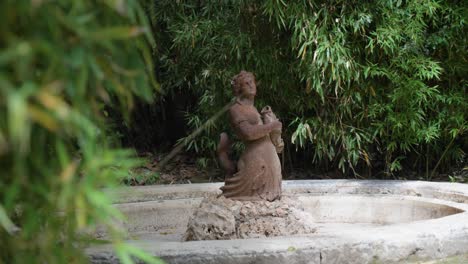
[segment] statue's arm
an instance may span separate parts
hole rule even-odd
[[[239,133],[239,136],[245,140],[252,141],[250,140],[255,140],[263,137],[270,133],[274,128],[275,123],[271,123],[258,125],[254,125],[250,124],[247,120],[243,121],[242,121],[237,124],[237,129]]]
[[[258,139],[263,137],[269,134],[272,130],[277,129],[281,129],[282,123],[276,120],[270,123],[266,124],[252,124],[248,119],[244,111],[240,110],[235,104],[229,111],[232,125],[241,139],[249,141]]]

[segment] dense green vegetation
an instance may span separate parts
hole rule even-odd
[[[402,169],[413,171],[427,179],[440,170],[448,170],[464,158],[467,145],[468,112],[467,87],[466,3],[462,1],[413,0],[405,1],[284,1],[280,0],[207,2],[201,1],[163,1],[156,1],[150,12],[158,45],[157,67],[158,78],[167,96],[191,93],[199,100],[187,113],[187,122],[194,130],[231,99],[230,78],[243,69],[254,72],[259,82],[258,106],[270,105],[283,121],[286,140],[286,164],[292,166],[321,168],[323,172],[338,169],[345,175],[382,178],[395,177]],[[218,134],[229,129],[226,121],[212,125],[205,133],[188,144],[189,149],[212,160]]]
[[[149,142],[150,138],[137,133],[120,135],[124,126],[136,128],[146,125],[148,133],[177,139],[184,124],[169,127],[183,109],[170,104],[184,97],[188,106],[184,122],[189,131],[195,130],[231,100],[230,79],[242,69],[255,72],[259,89],[257,106],[270,105],[283,122],[286,167],[315,167],[324,172],[340,169],[344,176],[388,178],[398,176],[399,171],[414,171],[428,179],[465,161],[468,144],[467,54],[466,1],[409,0],[405,1],[292,1],[275,0],[175,1],[93,0],[73,1],[5,0],[0,2],[0,176],[0,263],[81,263],[87,261],[82,249],[95,241],[87,235],[99,225],[105,225],[111,234],[109,239],[123,263],[131,263],[134,256],[152,263],[157,261],[141,251],[124,243],[124,235],[114,227],[112,219],[124,217],[110,205],[110,198],[101,189],[114,186],[129,175],[129,170],[141,163],[133,150],[123,150],[119,144],[134,145],[137,140],[148,149],[163,142]],[[219,120],[187,144],[188,150],[196,152],[201,165],[215,164],[214,152],[220,131],[231,131],[226,120]],[[160,86],[162,94],[156,103],[152,101]],[[150,105],[150,111],[145,111],[144,104]]]
[[[110,233],[110,239],[123,263],[131,263],[133,255],[153,263],[157,262],[141,251],[124,243],[123,237],[112,224],[112,219],[122,217],[110,204],[110,200],[100,188],[112,186],[128,173],[128,169],[140,163],[131,152],[117,148],[110,135],[106,119],[107,109],[126,113],[131,109],[135,95],[150,101],[157,86],[152,77],[151,50],[154,43],[144,11],[136,1],[19,1],[7,0],[0,3],[0,138],[0,263],[86,263],[82,248],[91,242],[86,234],[98,225],[106,225]]]

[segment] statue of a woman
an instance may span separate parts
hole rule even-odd
[[[230,122],[235,132],[245,145],[245,149],[236,165],[229,159],[228,154],[230,144],[226,134],[221,134],[221,139],[218,148],[218,154],[221,165],[226,171],[225,185],[221,189],[225,197],[240,200],[260,200],[260,199],[272,201],[281,197],[281,166],[276,149],[270,138],[270,133],[273,132],[276,134],[282,130],[282,124],[277,119],[264,124],[260,115],[254,105],[254,100],[256,93],[256,84],[254,75],[250,72],[242,71],[232,79],[233,91],[237,98],[235,103],[229,109]]]

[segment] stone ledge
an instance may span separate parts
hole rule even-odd
[[[377,199],[382,196],[386,199],[397,198],[447,205],[460,210],[460,212],[440,218],[379,226],[351,225],[337,223],[329,226],[327,230],[312,235],[253,239],[180,242],[148,237],[141,240],[128,241],[171,263],[387,263],[402,263],[440,259],[460,255],[468,255],[468,185],[452,183],[392,181],[319,180],[306,180],[304,181],[283,181],[284,194],[307,197],[334,196],[373,197]],[[123,188],[113,193],[118,197],[116,206],[122,210],[132,208],[129,213],[147,212],[144,219],[157,218],[161,221],[170,221],[179,214],[171,210],[175,208],[186,213],[177,219],[180,225],[184,224],[184,217],[189,217],[190,211],[204,197],[218,193],[222,183],[203,184],[152,186]],[[95,263],[118,263],[111,247],[107,245],[87,249],[91,261]]]

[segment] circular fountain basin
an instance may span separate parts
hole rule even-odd
[[[363,223],[383,225],[402,223],[439,218],[463,212],[463,210],[457,207],[453,207],[446,203],[418,197],[383,195],[385,196],[338,195],[329,195],[325,196],[298,196],[299,200],[303,203],[305,210],[311,214],[315,223],[348,223],[352,224]]]
[[[290,236],[249,239],[183,242],[183,237],[189,219],[204,197],[217,194],[222,183],[134,187],[128,187],[112,191],[116,202],[115,206],[127,216],[127,221],[119,224],[129,232],[129,242],[138,246],[170,263],[404,263],[415,261],[441,259],[453,256],[468,256],[468,185],[449,183],[394,181],[307,180],[305,181],[283,181],[283,194],[299,200],[317,228],[315,233]],[[119,263],[110,246],[105,245],[88,249],[88,253],[92,262],[99,263]],[[100,238],[106,233],[99,233]]]

